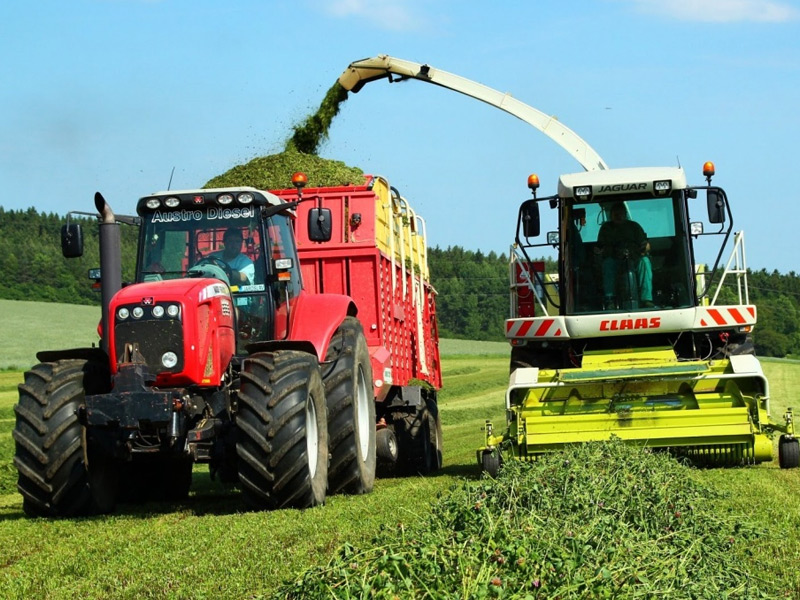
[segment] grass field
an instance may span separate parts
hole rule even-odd
[[[440,396],[445,446],[443,471],[435,476],[379,479],[372,495],[330,498],[325,506],[305,511],[246,512],[237,492],[210,480],[205,468],[196,467],[191,496],[184,504],[123,505],[111,516],[50,521],[25,519],[15,487],[16,474],[12,467],[15,390],[23,375],[18,371],[0,372],[0,598],[270,598],[283,580],[295,577],[309,566],[326,563],[342,544],[369,545],[374,535],[398,532],[398,525],[425,522],[431,502],[465,479],[477,478],[474,450],[482,443],[481,425],[487,417],[503,423],[503,394],[507,378],[507,352],[502,345],[447,340],[442,342],[444,388]],[[740,563],[754,579],[770,581],[776,597],[800,598],[800,509],[797,500],[800,489],[800,470],[781,471],[775,462],[755,468],[691,470],[690,475],[701,479],[720,492],[718,511],[749,521],[763,533],[758,544],[738,551]],[[763,365],[771,383],[773,417],[778,419],[795,395],[794,387],[800,380],[800,364],[766,360]],[[41,339],[54,340],[52,345],[26,342],[16,361],[35,354],[37,348],[72,347],[79,338],[71,333],[79,320],[68,306],[63,328],[40,331]],[[8,303],[1,302],[0,339],[8,339]],[[13,306],[19,316],[35,321],[34,307]],[[95,328],[97,315],[86,314],[87,326]],[[13,336],[23,336],[17,323]]]
[[[99,307],[38,302],[28,302],[0,299],[0,366],[0,370],[15,369],[24,370],[37,363],[36,356],[37,351],[82,347],[88,347],[99,342],[97,328],[101,315]]]

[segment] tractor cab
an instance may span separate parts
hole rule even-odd
[[[697,305],[704,290],[696,289],[693,238],[704,233],[702,223],[689,223],[689,201],[697,196],[697,188],[688,188],[683,170],[677,168],[635,168],[578,173],[560,176],[557,195],[537,199],[538,177],[528,181],[535,197],[523,203],[520,211],[516,244],[524,263],[531,264],[528,254],[531,248],[549,246],[557,248],[559,257],[559,273],[548,282],[534,269],[529,270],[530,281],[543,280],[533,288],[545,297],[541,307],[563,316],[629,312],[644,312],[691,308]],[[558,211],[558,229],[547,233],[546,241],[539,240],[539,207],[543,202]],[[709,194],[709,222],[724,224],[727,201],[722,189],[714,188]]]
[[[136,211],[142,219],[136,274],[136,282],[156,282],[173,279],[199,277],[213,277],[228,285],[233,300],[237,333],[237,354],[245,354],[244,347],[252,342],[285,338],[288,332],[291,305],[301,291],[300,268],[295,250],[290,205],[269,193],[246,188],[165,192],[141,198]]]

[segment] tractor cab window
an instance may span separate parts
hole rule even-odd
[[[229,284],[233,293],[251,290],[255,283],[255,260],[258,255],[261,242],[258,225],[254,210],[252,215],[233,219],[209,218],[209,212],[184,210],[173,212],[156,212],[146,216],[142,233],[143,237],[137,281],[149,281],[197,276],[215,277]]]
[[[565,208],[563,257],[567,314],[574,314],[636,310],[652,310],[690,306],[689,296],[691,272],[680,194],[673,197],[655,198],[616,197],[584,204],[574,204]]]

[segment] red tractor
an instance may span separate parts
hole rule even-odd
[[[254,509],[322,505],[327,494],[371,492],[377,465],[376,432],[395,425],[385,417],[424,421],[425,427],[407,427],[406,453],[412,462],[442,450],[434,385],[425,385],[426,405],[417,408],[409,404],[376,417],[376,400],[384,401],[391,386],[373,377],[373,364],[386,364],[391,374],[391,349],[368,346],[357,303],[346,293],[312,293],[304,289],[294,232],[299,205],[307,216],[308,230],[301,235],[309,245],[323,246],[344,223],[335,222],[340,215],[318,199],[309,211],[301,195],[304,179],[300,177],[292,199],[247,187],[163,192],[141,198],[136,217],[117,217],[99,193],[94,198],[100,217],[100,238],[102,314],[100,347],[38,352],[40,363],[26,373],[15,409],[15,465],[26,514],[33,516],[64,516],[112,510],[118,501],[141,499],[181,500],[189,494],[194,463],[208,463],[212,477],[240,484],[246,503]],[[135,283],[122,285],[119,223],[135,224],[140,228]],[[66,257],[81,256],[83,249],[81,226],[73,222],[62,229],[62,249]],[[442,463],[428,458],[417,470],[430,471]],[[434,310],[427,335],[435,334]],[[436,388],[441,383],[436,357]]]

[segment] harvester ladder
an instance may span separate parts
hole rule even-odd
[[[541,310],[544,317],[549,315],[541,294],[537,293],[537,289],[530,271],[530,263],[521,255],[517,244],[512,244],[510,248],[509,278],[510,284],[510,312],[511,318],[518,318],[517,302],[515,300],[518,296],[520,290],[527,288],[533,296]],[[516,265],[519,265],[522,282],[517,281]]]
[[[734,242],[732,251],[725,268],[721,276],[710,304],[715,305],[718,296],[721,290],[727,274],[736,275],[736,281],[739,304],[749,304],[749,293],[747,279],[746,257],[743,231],[739,231],[734,233]],[[730,266],[733,262],[733,268]]]

